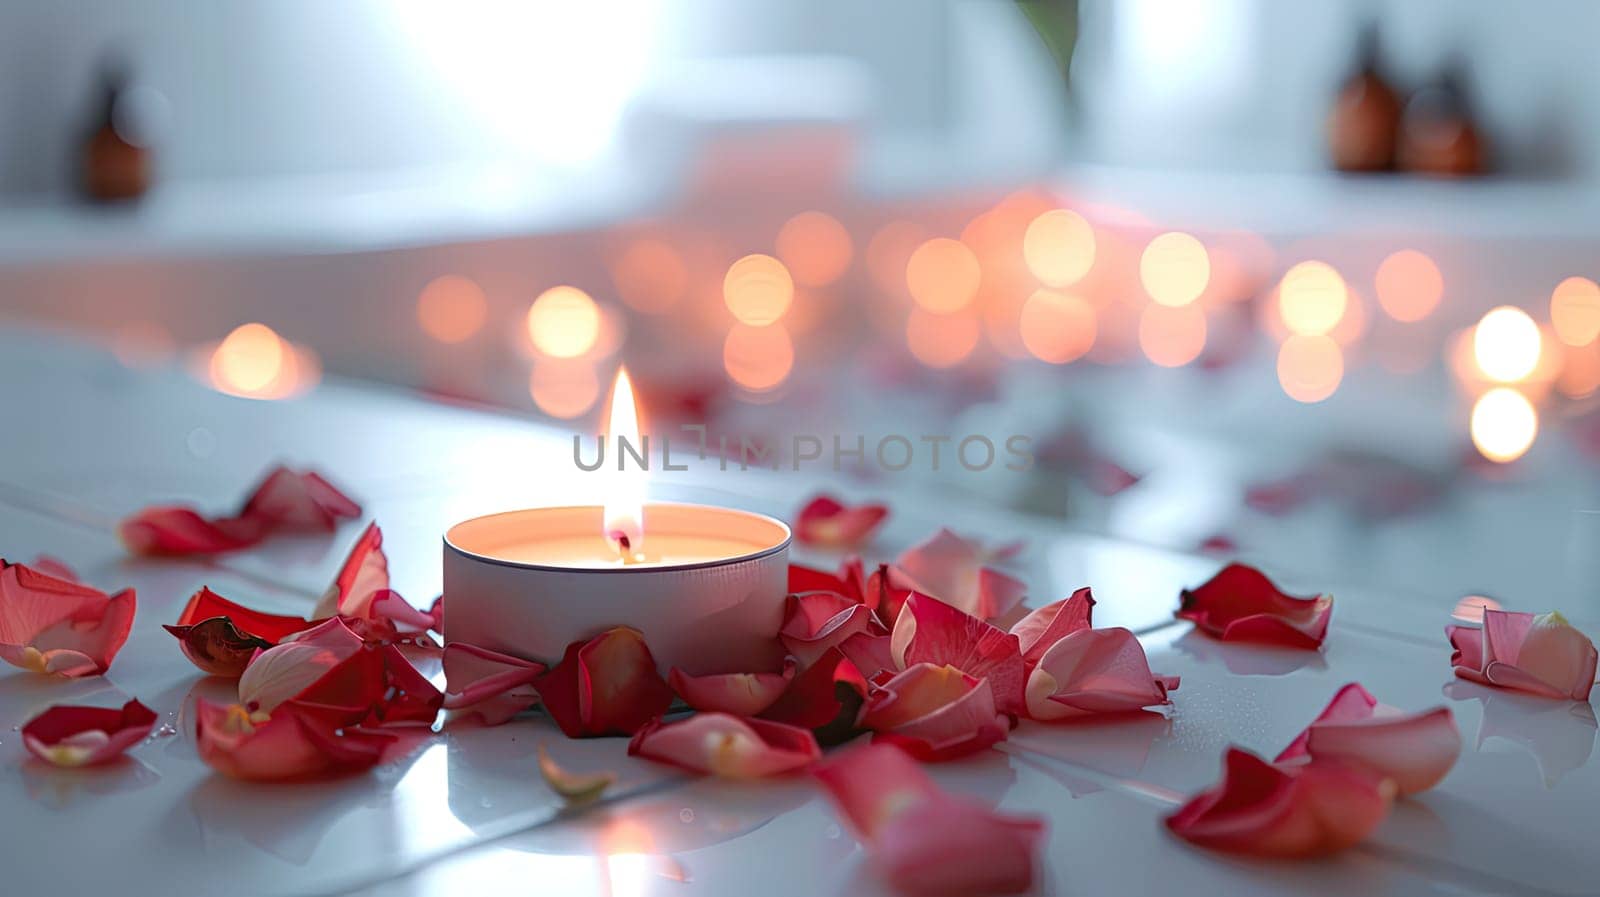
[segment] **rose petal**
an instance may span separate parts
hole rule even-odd
[[[1092,609],[1095,603],[1089,588],[1084,586],[1070,596],[1034,610],[1010,628],[1010,632],[1017,636],[1024,660],[1030,666],[1036,664],[1046,651],[1062,638],[1075,632],[1092,628]]]
[[[240,675],[257,650],[269,648],[288,636],[311,627],[311,622],[299,617],[269,614],[246,608],[216,594],[208,588],[203,588],[192,596],[179,617],[177,625],[163,625],[165,629],[179,639],[183,652],[198,668],[212,675],[235,677]]]
[[[616,774],[611,772],[576,774],[563,769],[550,756],[542,743],[538,749],[538,768],[545,783],[569,805],[577,805],[591,802],[599,798],[616,780]]]
[[[759,716],[764,719],[810,729],[821,744],[830,745],[841,743],[860,733],[857,721],[867,690],[866,682],[838,648],[828,652],[792,679],[781,696]]]
[[[244,670],[239,679],[239,701],[253,711],[271,712],[280,704],[299,696],[340,664],[361,651],[365,643],[338,618],[331,618],[257,655]]]
[[[180,506],[155,506],[141,511],[119,523],[117,533],[124,546],[133,554],[167,556],[208,555],[235,551],[258,543],[265,537],[268,527],[267,522],[253,518],[234,518],[208,519],[191,508]]]
[[[1267,857],[1310,857],[1332,854],[1360,842],[1385,819],[1395,788],[1393,782],[1356,767],[1329,761],[1315,761],[1302,766],[1278,768],[1243,750],[1230,747],[1225,756],[1222,782],[1199,794],[1165,820],[1168,828],[1177,836],[1206,848]]]
[[[1451,661],[1455,673],[1458,677],[1486,684],[1490,684],[1483,676],[1483,634],[1480,628],[1449,625],[1444,629],[1453,649]]]
[[[189,600],[177,621],[178,626],[190,625],[216,617],[225,617],[243,633],[276,644],[289,636],[313,627],[311,622],[298,616],[270,614],[245,607],[216,594],[207,587],[196,592]]]
[[[1400,794],[1413,794],[1430,788],[1445,776],[1455,764],[1461,749],[1461,737],[1449,708],[1440,707],[1414,714],[1402,714],[1382,707],[1372,695],[1356,682],[1344,686],[1312,724],[1275,759],[1276,764],[1328,759],[1361,766],[1382,777],[1394,780]]]
[[[588,641],[573,642],[567,648],[562,661],[534,682],[546,709],[568,737],[632,735],[651,720],[662,715],[671,704],[672,691],[658,673],[654,659],[638,630],[618,626]]]
[[[855,634],[839,645],[839,649],[865,680],[876,679],[880,674],[886,671],[892,674],[899,671],[900,667],[894,657],[892,647],[892,637],[887,635]]]
[[[972,677],[953,667],[919,663],[901,672],[870,693],[859,724],[880,734],[879,738],[896,744],[921,761],[935,762],[967,756],[1004,740],[1010,728],[1006,717],[997,711],[989,680]]]
[[[932,537],[900,555],[895,565],[915,591],[935,597],[974,616],[987,620],[1003,616],[1023,600],[1027,588],[1019,580],[986,566],[995,556],[973,541],[965,539],[947,529],[941,529]]]
[[[746,779],[766,777],[803,768],[821,757],[821,750],[809,729],[758,719],[742,719],[726,713],[699,713],[678,722],[664,723],[656,719],[640,729],[629,744],[629,754],[675,765],[688,770],[727,778]]]
[[[1168,691],[1177,687],[1177,678],[1158,677],[1151,673],[1143,647],[1132,632],[1123,627],[1100,630],[1084,629],[1062,638],[1045,653],[1029,676],[1026,692],[1027,712],[1033,719],[1044,721],[1099,714],[1135,712],[1151,706],[1170,703]]]
[[[793,659],[789,659],[780,673],[733,673],[692,676],[675,667],[670,670],[668,680],[670,687],[691,707],[699,711],[723,712],[738,716],[755,716],[768,708],[781,697],[799,668]]]
[[[41,554],[34,558],[33,562],[29,566],[36,571],[57,579],[69,582],[78,583],[80,579],[74,569],[63,561],[52,556]],[[0,567],[4,566],[3,562],[0,562]]]
[[[333,532],[341,519],[355,519],[361,515],[361,507],[314,471],[298,472],[280,466],[271,470],[247,498],[240,517],[266,521],[273,528]]]
[[[942,792],[903,751],[891,745],[875,744],[847,751],[816,766],[813,772],[850,829],[865,843],[873,862],[895,890],[905,894],[1010,894],[1031,890],[1034,880],[1035,856],[1044,828],[1041,820],[1000,815],[983,806]]]
[[[912,594],[899,616],[891,636],[891,654],[898,669],[905,669],[920,662],[952,666],[974,677],[990,679],[997,708],[1004,713],[1021,714],[1025,709],[1024,697],[1025,671],[1018,638],[936,599],[920,594]]]
[[[1235,562],[1225,567],[1209,581],[1193,590],[1183,590],[1177,617],[1190,620],[1203,632],[1225,640],[1244,641],[1315,650],[1319,648],[1325,636],[1332,611],[1332,597],[1326,595],[1310,598],[1298,598],[1282,593],[1261,571]]]
[[[881,565],[867,578],[864,588],[864,603],[877,613],[881,622],[888,626],[893,626],[907,598],[918,591],[919,587],[897,568],[891,565]]]
[[[147,736],[157,721],[157,714],[136,700],[130,700],[119,709],[64,705],[54,705],[22,726],[21,735],[28,751],[43,760],[56,766],[71,767],[100,764],[114,759]]]
[[[479,716],[485,725],[500,725],[538,702],[539,696],[532,683],[547,669],[543,664],[462,643],[448,643],[443,650],[442,663],[447,682],[443,705],[446,709],[472,712]]]
[[[844,596],[830,592],[808,592],[789,595],[786,599],[785,621],[778,635],[786,649],[797,658],[802,666],[808,666],[823,654],[857,634],[877,635],[885,632],[871,609]]]
[[[797,515],[794,531],[796,539],[802,544],[832,548],[855,548],[867,544],[888,514],[888,508],[881,504],[867,504],[847,506],[828,495],[819,495],[806,504]]]
[[[842,561],[838,573],[831,573],[792,563],[788,571],[788,593],[823,591],[841,594],[859,603],[867,603],[866,578],[862,561],[859,557],[851,556]]]
[[[1483,625],[1483,676],[1490,684],[1547,696],[1587,701],[1595,679],[1597,652],[1592,642],[1558,613],[1538,615],[1503,611],[1485,610]]]
[[[312,615],[315,620],[337,615],[363,620],[375,620],[371,605],[380,593],[389,589],[390,583],[386,556],[382,548],[382,532],[374,521],[365,529],[352,548],[333,583],[319,601]]]
[[[390,735],[354,729],[342,730],[330,725],[316,710],[288,701],[269,714],[258,711],[253,713],[238,705],[218,705],[201,698],[196,703],[196,748],[202,761],[227,776],[243,780],[262,781],[292,780],[359,771],[372,767],[382,759],[383,750],[394,740]]]
[[[111,596],[87,586],[48,575],[23,565],[0,562],[0,658],[27,670],[69,677],[103,674],[128,638],[136,608],[136,595],[130,588]]]

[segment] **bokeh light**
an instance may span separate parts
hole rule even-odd
[[[1459,622],[1471,624],[1482,624],[1485,610],[1493,610],[1498,611],[1502,609],[1501,603],[1490,597],[1478,595],[1466,595],[1458,601],[1452,613],[1452,617]]]
[[[1557,388],[1565,395],[1571,398],[1585,398],[1595,393],[1600,387],[1600,345],[1591,344],[1583,347],[1563,346],[1563,361],[1557,383]]]
[[[619,296],[629,307],[646,314],[661,314],[670,311],[679,304],[688,290],[689,272],[683,257],[671,244],[655,238],[640,238],[629,243],[612,262],[611,274]]]
[[[1094,309],[1082,296],[1040,288],[1025,301],[1020,316],[1020,333],[1023,344],[1034,357],[1055,364],[1065,364],[1083,356],[1093,347],[1096,334],[1096,314]]]
[[[1179,367],[1195,360],[1204,349],[1207,332],[1206,318],[1201,310],[1193,305],[1175,307],[1153,304],[1148,306],[1140,313],[1138,335],[1140,348],[1151,362],[1164,367]]]
[[[1325,262],[1311,260],[1298,263],[1286,272],[1279,284],[1278,301],[1281,319],[1290,332],[1303,335],[1323,335],[1329,333],[1343,317],[1348,303],[1347,289],[1343,279],[1336,270]]]
[[[808,211],[797,214],[784,223],[778,232],[775,243],[776,254],[788,268],[795,282],[808,287],[821,287],[833,283],[848,269],[854,250],[850,233],[836,218],[819,211]]]
[[[1368,321],[1367,305],[1354,289],[1347,288],[1346,293],[1347,300],[1344,313],[1333,329],[1327,334],[1341,346],[1348,347],[1355,345],[1366,332]]]
[[[1438,267],[1428,255],[1417,250],[1403,249],[1386,256],[1375,275],[1375,288],[1379,304],[1390,317],[1400,322],[1417,322],[1428,316],[1441,302],[1444,287],[1442,275]]]
[[[1022,248],[1027,267],[1040,282],[1052,287],[1067,287],[1080,281],[1095,264],[1096,243],[1094,230],[1087,220],[1077,213],[1066,209],[1053,209],[1037,216],[1028,226],[1024,234]]]
[[[539,409],[546,414],[561,419],[573,419],[589,411],[600,398],[601,386],[594,364],[584,359],[539,359],[534,363],[529,382],[530,395]]]
[[[776,388],[784,383],[790,375],[794,362],[794,347],[788,331],[783,325],[753,326],[745,324],[735,324],[730,329],[723,346],[724,367],[730,379],[740,386],[753,392],[765,392]]]
[[[968,358],[976,347],[981,335],[981,324],[974,314],[960,312],[946,315],[936,314],[921,308],[911,310],[907,320],[905,335],[908,348],[917,360],[931,368],[942,369],[953,367]]]
[[[529,338],[537,351],[552,358],[574,358],[585,354],[594,346],[600,334],[601,314],[594,300],[585,292],[575,287],[562,285],[547,290],[535,299],[528,311],[526,321]]]
[[[1507,387],[1498,387],[1485,392],[1475,403],[1471,413],[1470,430],[1473,443],[1485,458],[1498,463],[1506,463],[1521,457],[1533,445],[1538,429],[1537,413],[1529,400],[1517,390]]]
[[[1600,336],[1600,284],[1585,277],[1569,277],[1556,286],[1552,294],[1550,307],[1551,321],[1558,339],[1570,346],[1587,346]]]
[[[794,283],[789,271],[779,259],[763,254],[751,254],[737,260],[728,268],[723,285],[724,300],[728,309],[739,322],[754,327],[762,327],[779,321],[791,305],[794,295]]]
[[[1278,379],[1285,393],[1291,398],[1304,403],[1314,403],[1322,401],[1333,395],[1341,382],[1344,371],[1343,354],[1339,343],[1329,336],[1296,334],[1287,338],[1280,347],[1277,362]]]
[[[923,231],[915,223],[904,220],[895,220],[884,225],[876,231],[866,247],[865,258],[868,273],[877,287],[888,294],[902,295],[906,288],[906,268],[909,258],[923,239]]]
[[[1153,238],[1142,253],[1139,267],[1141,283],[1152,300],[1162,305],[1175,307],[1190,304],[1203,293],[1209,281],[1211,270],[1209,257],[1203,244],[1193,236],[1182,232],[1168,232]]]
[[[472,337],[482,329],[487,317],[487,301],[484,293],[477,283],[467,277],[456,275],[443,275],[429,282],[419,294],[417,305],[417,317],[422,330],[433,339],[449,344],[460,343]]]
[[[914,300],[924,309],[935,314],[950,314],[970,306],[977,293],[982,278],[978,259],[970,248],[960,241],[947,238],[936,238],[922,243],[911,255],[905,268],[906,286]]]
[[[1500,382],[1517,382],[1533,372],[1540,359],[1541,341],[1539,327],[1527,313],[1513,306],[1500,306],[1485,314],[1473,330],[1473,355],[1478,368],[1487,378]]]
[[[286,363],[285,359],[291,350],[275,331],[261,323],[247,323],[236,328],[225,337],[213,353],[210,367],[213,379],[218,387],[237,394],[249,394],[261,392],[282,376]]]

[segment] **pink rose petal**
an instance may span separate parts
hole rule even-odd
[[[280,704],[299,696],[334,668],[363,649],[365,642],[336,616],[256,655],[240,676],[238,690],[240,703],[255,711],[271,712]]]
[[[27,670],[67,677],[95,675],[105,672],[129,636],[136,608],[136,595],[130,588],[111,596],[87,586],[48,575],[23,565],[0,562],[0,659]]]
[[[232,778],[254,781],[296,780],[365,770],[377,764],[394,736],[356,729],[341,729],[322,716],[317,709],[291,702],[281,705],[270,714],[250,711],[239,705],[218,705],[201,698],[196,702],[196,738],[198,755],[208,766]]]
[[[1178,687],[1177,677],[1159,677],[1151,673],[1143,647],[1132,632],[1123,627],[1102,630],[1082,629],[1059,640],[1045,653],[1029,676],[1026,693],[1028,715],[1036,720],[1047,721],[1102,714],[1136,712],[1148,707],[1170,703],[1168,692]]]
[[[1587,701],[1596,677],[1597,651],[1591,640],[1556,613],[1540,615],[1485,609],[1482,632],[1452,625],[1445,629],[1454,649],[1451,661],[1456,674],[1462,678],[1548,697]]]
[[[534,682],[544,706],[568,738],[614,735],[631,735],[666,712],[672,701],[672,691],[658,673],[656,663],[638,630],[619,626],[589,640],[569,644],[561,662]]]
[[[1209,581],[1193,590],[1183,590],[1177,617],[1192,621],[1200,631],[1218,638],[1316,650],[1322,643],[1332,614],[1332,598],[1326,595],[1310,598],[1298,598],[1282,593],[1261,571],[1235,562],[1224,568]]]
[[[1001,712],[1019,715],[1025,711],[1024,692],[1026,673],[1018,638],[927,595],[912,594],[899,616],[891,636],[891,654],[897,669],[906,669],[917,663],[929,663],[939,666],[948,665],[975,677],[989,679],[996,705]]]
[[[988,620],[1004,615],[1021,602],[1026,593],[1025,584],[987,565],[997,556],[985,551],[980,544],[962,537],[947,529],[941,529],[932,537],[901,554],[894,565],[907,580],[906,585],[915,591],[935,597],[974,616]]]
[[[856,548],[867,544],[889,513],[888,508],[881,504],[845,505],[828,495],[819,495],[806,504],[797,515],[795,523],[795,537],[801,544],[838,549]]]
[[[989,682],[966,674],[953,667],[919,663],[894,676],[870,693],[860,719],[861,726],[879,733],[879,739],[894,743],[919,760],[934,762],[953,759],[981,751],[1005,739],[1010,727],[1007,718],[997,710]]]
[[[364,620],[373,619],[372,604],[390,585],[386,556],[382,548],[382,532],[374,521],[366,528],[353,546],[333,583],[319,601],[312,615],[314,619],[324,619],[335,615]]]
[[[1092,627],[1092,609],[1095,603],[1089,587],[1077,589],[1071,596],[1034,610],[1010,628],[1010,632],[1018,637],[1024,660],[1030,667],[1038,662],[1045,652],[1063,637]]]
[[[726,778],[753,779],[794,771],[809,765],[821,756],[820,748],[809,729],[758,719],[742,719],[726,713],[698,713],[681,721],[666,723],[656,720],[640,729],[629,744],[629,753],[697,772]]]
[[[500,725],[538,702],[539,696],[532,683],[547,669],[543,664],[459,642],[446,644],[443,651],[442,664],[447,683],[443,705],[445,709],[475,713],[487,725]]]
[[[787,650],[798,659],[802,666],[808,666],[829,650],[857,634],[878,635],[885,632],[871,609],[844,596],[830,592],[808,592],[789,595],[786,600],[785,619],[778,636]]]
[[[792,658],[786,661],[783,671],[775,673],[733,673],[692,676],[675,667],[670,670],[668,680],[670,687],[691,707],[700,711],[728,713],[737,716],[756,716],[771,706],[781,697],[796,674],[798,666]]]
[[[1461,749],[1461,738],[1449,708],[1441,707],[1409,715],[1383,706],[1358,683],[1351,683],[1342,688],[1318,717],[1273,762],[1280,764],[1329,759],[1360,766],[1394,781],[1401,794],[1414,794],[1432,787],[1446,775],[1455,764]]]
[[[248,497],[239,516],[266,521],[275,529],[332,532],[341,520],[358,518],[361,514],[361,507],[318,474],[310,471],[298,472],[279,466],[270,471]]]
[[[22,726],[21,735],[26,749],[42,760],[57,766],[70,767],[93,765],[109,762],[149,735],[159,717],[137,700],[131,700],[119,709],[63,705],[55,705]]]

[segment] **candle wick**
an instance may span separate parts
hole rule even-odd
[[[619,530],[611,532],[610,537],[616,544],[624,564],[627,565],[637,563],[640,559],[632,549],[631,539],[625,532]]]

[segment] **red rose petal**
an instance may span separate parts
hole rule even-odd
[[[0,659],[27,670],[68,677],[95,675],[105,672],[129,636],[136,607],[136,595],[130,588],[111,596],[88,586],[48,575],[23,565],[0,562]]]
[[[183,652],[201,670],[211,675],[238,677],[257,651],[271,647],[288,636],[311,627],[311,622],[299,617],[269,614],[246,608],[216,594],[208,588],[203,588],[191,597],[175,625],[163,625],[164,629],[178,638]]]
[[[638,630],[618,626],[586,642],[574,642],[568,646],[561,662],[534,682],[545,708],[568,737],[632,735],[651,720],[663,715],[671,704],[672,691],[658,673],[654,659]]]
[[[329,590],[320,599],[313,613],[313,618],[322,619],[336,615],[362,620],[373,620],[372,604],[379,594],[388,590],[390,585],[386,556],[382,548],[382,532],[374,521],[369,524],[353,546]]]
[[[239,517],[267,521],[273,528],[333,532],[341,519],[357,519],[362,513],[360,506],[315,472],[297,472],[280,465],[270,471],[248,497]]]
[[[796,516],[794,535],[801,544],[839,549],[857,548],[868,543],[889,512],[884,504],[845,505],[828,495],[819,495],[806,504]]]
[[[835,647],[798,674],[774,703],[759,715],[765,719],[797,726],[811,730],[823,745],[842,743],[860,733],[857,719],[867,692],[867,683],[839,649]]]
[[[1332,614],[1332,597],[1326,595],[1310,598],[1298,598],[1282,593],[1261,571],[1235,562],[1224,568],[1209,581],[1195,589],[1182,591],[1180,608],[1175,616],[1193,621],[1198,629],[1217,638],[1315,650],[1322,644]]]
[[[905,669],[917,663],[952,666],[972,676],[989,679],[998,709],[1002,712],[1019,715],[1025,711],[1024,694],[1026,673],[1018,638],[929,596],[914,593],[908,600],[895,625],[891,638],[891,654],[898,669]]]
[[[1199,794],[1166,819],[1166,826],[1177,836],[1206,848],[1266,857],[1304,858],[1332,854],[1361,842],[1385,819],[1395,788],[1393,782],[1356,767],[1328,761],[1316,761],[1300,767],[1278,768],[1243,750],[1230,747],[1225,756],[1222,782]]]
[[[799,666],[790,658],[781,673],[733,673],[692,676],[675,667],[670,670],[668,680],[670,687],[693,709],[709,712],[723,712],[738,716],[756,716],[768,708],[781,697],[794,677]]]
[[[919,760],[933,762],[954,759],[981,751],[1005,739],[1010,727],[1005,716],[997,710],[989,681],[968,675],[953,667],[919,663],[900,673],[872,691],[861,714],[860,726],[879,733],[879,740],[891,741]]]
[[[159,717],[137,700],[130,700],[119,709],[64,705],[54,705],[22,726],[21,735],[28,751],[44,761],[58,766],[73,767],[99,764],[111,761],[149,735]]]
[[[797,658],[802,666],[808,666],[823,654],[857,634],[877,635],[885,632],[871,609],[842,595],[830,592],[809,592],[789,595],[786,599],[785,619],[779,633],[780,639],[787,650]]]
[[[1036,664],[1046,651],[1062,638],[1075,632],[1092,628],[1092,609],[1095,603],[1089,588],[1084,586],[1068,597],[1035,610],[1011,627],[1010,632],[1017,636],[1024,660],[1029,666]]]
[[[267,523],[253,518],[235,518],[209,519],[190,508],[179,506],[155,506],[141,511],[119,523],[117,532],[120,539],[132,554],[170,556],[207,555],[234,551],[259,543],[266,535]]]
[[[1401,794],[1412,794],[1431,788],[1451,770],[1460,754],[1462,741],[1449,708],[1441,707],[1408,715],[1384,707],[1358,683],[1351,683],[1342,688],[1313,722],[1274,761],[1277,765],[1326,759],[1358,765],[1394,781]]]
[[[1035,856],[1044,828],[1041,820],[1000,815],[982,805],[942,792],[906,753],[891,745],[875,744],[847,751],[816,766],[813,772],[853,833],[864,842],[874,864],[897,892],[910,895],[1009,894],[1031,890],[1034,882]]]
[[[671,764],[690,771],[728,778],[751,779],[791,772],[809,765],[821,756],[820,748],[809,729],[758,719],[742,719],[725,712],[696,713],[685,720],[668,723],[655,720],[640,729],[629,744],[629,754]]]
[[[901,554],[894,565],[906,580],[904,584],[916,591],[937,598],[974,616],[988,620],[1004,615],[1021,602],[1027,591],[1022,582],[988,566],[989,562],[997,557],[997,553],[985,551],[980,544],[962,537],[947,529],[941,529],[932,537]]]
[[[1028,714],[1035,720],[1048,721],[1101,714],[1136,712],[1151,706],[1170,703],[1168,691],[1177,687],[1177,677],[1158,677],[1151,673],[1143,647],[1132,632],[1123,627],[1100,630],[1080,630],[1060,640],[1045,653],[1029,676],[1026,693]]]
[[[443,650],[442,663],[447,683],[443,707],[452,710],[469,711],[478,715],[486,725],[500,725],[539,701],[539,695],[532,683],[547,669],[543,664],[462,643],[448,643]]]
[[[271,712],[280,704],[300,697],[320,682],[332,671],[364,649],[364,641],[338,618],[332,618],[258,654],[241,673],[238,689],[240,702],[252,710]],[[348,703],[364,706],[370,702],[363,698]],[[329,701],[325,687],[323,701]],[[351,722],[362,719],[364,713]]]
[[[196,703],[196,747],[201,760],[228,777],[253,781],[283,781],[354,772],[370,768],[381,761],[384,749],[394,741],[393,736],[356,729],[341,729],[329,723],[318,710],[290,702],[279,706],[270,714],[252,713],[239,705],[218,705],[201,698]]]

